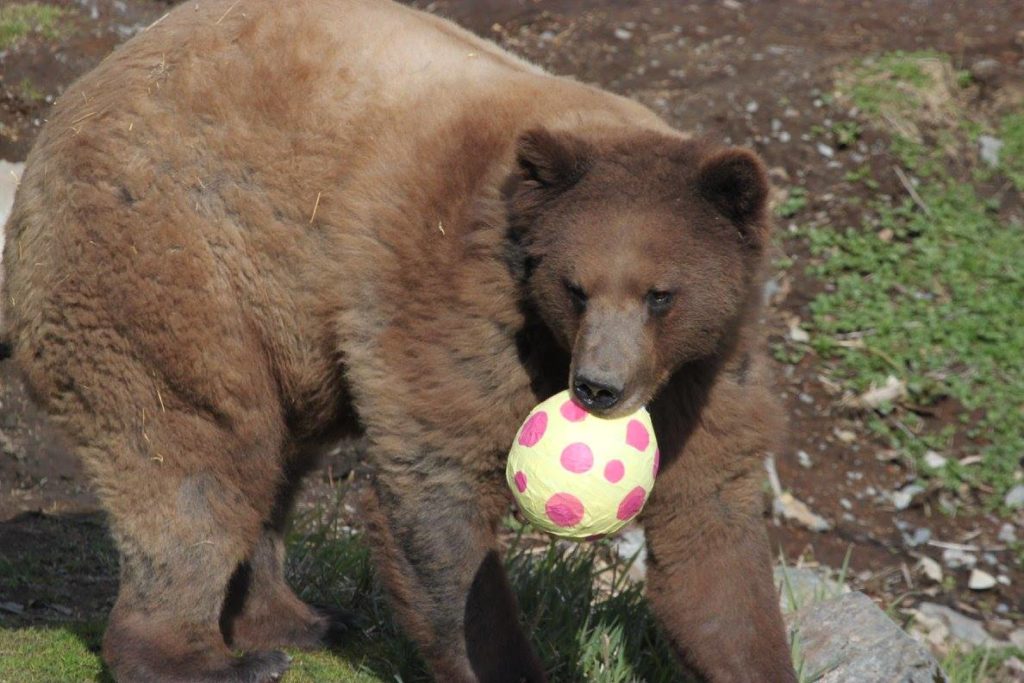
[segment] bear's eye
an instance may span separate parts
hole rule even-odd
[[[651,289],[646,296],[646,303],[652,313],[659,314],[666,312],[671,307],[674,297],[673,292],[662,290]]]
[[[579,312],[585,309],[588,297],[585,291],[579,285],[569,281],[564,281],[564,285],[572,301],[574,307]]]

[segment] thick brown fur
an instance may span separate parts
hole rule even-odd
[[[759,518],[759,457],[778,434],[778,414],[760,375],[754,324],[766,227],[764,170],[754,155],[687,139],[638,104],[535,68],[443,20],[386,2],[365,0],[208,0],[184,3],[64,93],[30,156],[7,230],[3,335],[39,399],[65,428],[88,466],[121,554],[121,588],[104,641],[103,654],[118,681],[266,681],[285,671],[284,646],[314,647],[339,633],[340,622],[301,603],[284,582],[282,535],[291,501],[319,443],[362,434],[376,473],[365,510],[378,566],[399,618],[441,681],[542,681],[545,677],[524,633],[497,552],[495,529],[509,502],[502,475],[504,456],[520,421],[534,403],[590,373],[622,385],[613,415],[650,403],[663,453],[663,471],[644,515],[652,556],[649,590],[655,612],[681,657],[714,681],[794,681]]]

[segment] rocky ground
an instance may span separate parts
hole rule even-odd
[[[778,256],[768,289],[765,327],[774,354],[780,395],[788,407],[791,431],[787,448],[772,458],[765,508],[775,550],[790,564],[837,574],[852,588],[863,592],[941,657],[983,646],[1024,646],[1024,552],[1024,490],[1019,455],[993,477],[970,474],[985,464],[986,436],[955,431],[981,410],[944,394],[921,402],[909,371],[866,387],[849,378],[834,350],[863,348],[859,335],[837,336],[829,351],[821,346],[820,297],[841,287],[839,281],[822,275],[813,230],[867,229],[894,246],[903,238],[875,220],[870,207],[879,199],[911,202],[913,211],[930,212],[923,184],[892,149],[892,140],[904,134],[932,147],[950,144],[952,174],[973,181],[996,219],[1019,236],[1023,219],[1021,192],[1002,175],[980,177],[986,168],[998,169],[1012,145],[996,123],[1024,107],[1024,4],[1012,2],[868,1],[838,4],[820,0],[761,2],[730,0],[698,3],[550,0],[441,0],[418,5],[449,17],[548,68],[636,98],[684,129],[756,149],[768,162],[777,190]],[[170,4],[151,0],[66,0],[46,3],[64,10],[55,22],[0,46],[0,160],[23,161],[50,105],[68,83],[128,37],[162,15]],[[62,542],[60,527],[24,514],[39,512],[64,520],[96,508],[79,466],[26,400],[8,364],[0,363],[0,548]],[[901,117],[882,107],[872,115],[857,97],[863,61],[884,66],[895,51],[933,51],[941,79],[956,82],[920,108],[933,117]],[[352,472],[353,460],[339,453],[312,486],[309,501],[319,500]],[[1024,666],[1011,658],[985,675],[1014,681]],[[95,590],[97,604],[109,598],[109,581],[76,587],[77,597]],[[31,602],[1,592],[0,609],[31,611]],[[0,200],[19,170],[1,165]],[[68,523],[67,539],[75,538],[77,521]]]

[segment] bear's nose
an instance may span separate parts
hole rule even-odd
[[[576,375],[573,384],[573,391],[576,397],[584,407],[589,409],[606,410],[618,403],[622,394],[622,388],[599,382],[581,375]]]

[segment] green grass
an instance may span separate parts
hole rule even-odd
[[[1007,116],[1002,119],[998,136],[1003,141],[1004,146],[1000,154],[1000,168],[1013,183],[1018,191],[1024,192],[1024,112]]]
[[[959,140],[950,130],[924,131],[935,138],[920,142],[893,134],[891,153],[907,175],[918,179],[919,202],[910,197],[871,201],[865,224],[846,228],[820,227],[806,231],[815,264],[809,272],[834,286],[811,302],[814,349],[832,363],[833,377],[857,393],[894,375],[907,383],[908,397],[901,406],[882,406],[869,425],[893,446],[919,457],[929,448],[954,456],[981,454],[983,461],[965,468],[954,459],[937,475],[953,489],[963,482],[992,490],[992,504],[1014,483],[1024,445],[1024,324],[1019,303],[1024,299],[1024,226],[1003,221],[981,189],[955,171],[946,151]],[[898,116],[912,117],[918,98],[913,91],[930,87],[932,78],[920,68],[920,58],[936,59],[935,53],[908,55],[897,52],[854,70],[849,88],[854,104],[868,114],[868,123],[884,128],[884,122],[871,116],[887,106]],[[1001,162],[1011,178],[1014,169],[1024,169],[1024,117],[1008,117],[1002,125],[1007,138]],[[939,431],[926,429],[919,415],[946,397],[959,404],[959,422]],[[852,336],[862,340],[853,345],[837,343]],[[878,237],[881,231],[892,232],[890,241]]]
[[[520,603],[523,621],[555,683],[586,680],[607,683],[685,681],[643,600],[642,585],[627,580],[628,562],[606,562],[613,555],[605,543],[583,544],[551,543],[544,545],[523,535],[520,528],[505,557],[510,579]],[[49,683],[53,681],[110,681],[98,655],[106,611],[115,588],[116,568],[111,544],[97,517],[77,518],[35,517],[26,531],[34,537],[61,541],[20,546],[0,565],[0,595],[15,596],[23,605],[33,601],[82,608],[73,595],[77,586],[102,584],[105,588],[85,601],[91,607],[75,620],[30,623],[0,612],[0,683]],[[293,653],[293,666],[284,681],[420,682],[430,680],[420,656],[396,625],[372,569],[369,550],[361,536],[339,522],[334,504],[300,514],[289,539],[287,579],[307,602],[338,606],[352,613],[361,627],[350,643],[335,652]],[[69,546],[85,549],[79,553],[67,553]]]
[[[953,650],[944,658],[941,663],[950,683],[984,683],[990,681],[1011,679],[994,676],[1004,661],[1012,657],[1024,658],[1024,652],[1016,648],[990,649],[978,648],[967,652]]]
[[[98,657],[90,648],[97,642],[71,625],[51,628],[0,629],[0,683],[62,682],[73,683],[88,681],[109,681]]]
[[[8,49],[27,36],[37,34],[48,40],[56,40],[62,36],[65,28],[64,20],[68,14],[68,10],[58,7],[34,2],[6,4],[0,8],[0,50]]]

